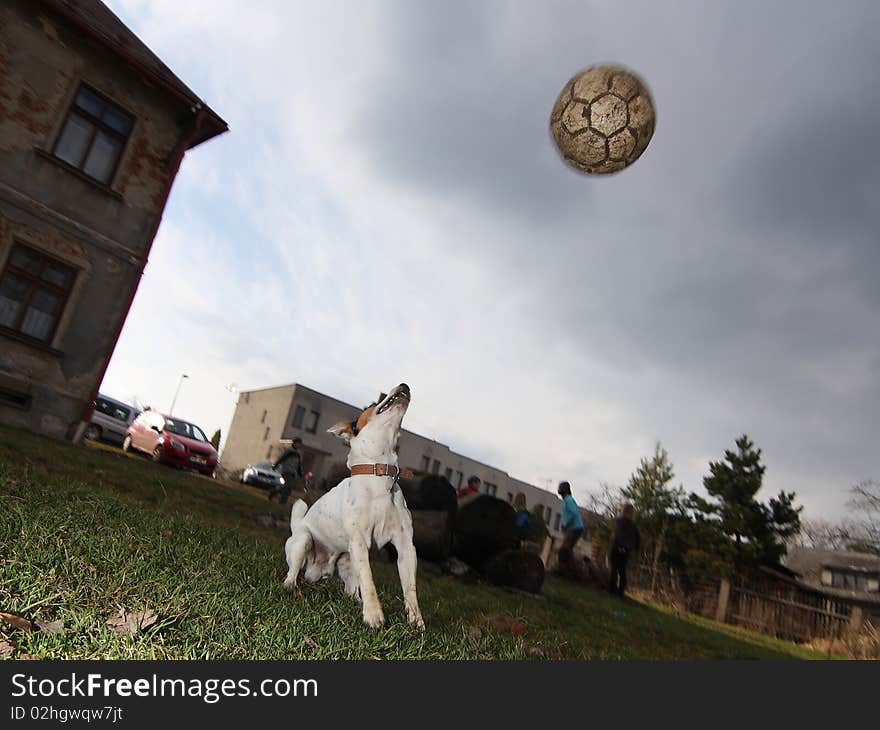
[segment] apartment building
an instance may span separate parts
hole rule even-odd
[[[295,436],[303,440],[304,466],[319,480],[342,472],[348,455],[348,447],[336,437],[325,431],[336,422],[353,420],[367,404],[357,407],[297,383],[282,386],[241,392],[239,397],[221,458],[222,467],[235,474],[254,462],[277,458]],[[559,537],[562,503],[556,494],[513,477],[503,470],[454,451],[448,445],[404,429],[399,440],[399,461],[402,466],[418,472],[445,476],[456,488],[464,484],[469,476],[476,475],[482,480],[482,492],[510,502],[519,491],[525,494],[529,511],[539,504],[551,535]],[[589,533],[583,542],[585,549],[592,537]]]

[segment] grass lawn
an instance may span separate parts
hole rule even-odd
[[[213,482],[108,449],[73,446],[0,426],[0,611],[61,630],[22,630],[0,620],[0,654],[49,658],[226,659],[489,659],[584,658],[667,659],[824,658],[820,654],[789,643],[636,602],[625,601],[548,576],[540,598],[421,571],[418,577],[419,600],[428,629],[423,633],[407,626],[395,565],[374,564],[374,574],[386,617],[386,627],[370,631],[361,621],[360,606],[346,597],[337,578],[303,588],[299,598],[283,590],[285,531],[258,525],[256,515],[288,512],[256,490]],[[133,635],[117,633],[106,622],[114,617],[146,610],[155,616],[155,623]],[[500,615],[516,620],[522,633],[514,633],[491,619]]]

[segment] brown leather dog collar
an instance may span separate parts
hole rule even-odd
[[[413,472],[408,469],[402,469],[396,465],[382,464],[358,464],[350,468],[351,475],[371,475],[383,477],[390,476],[397,480],[398,478],[413,479]]]

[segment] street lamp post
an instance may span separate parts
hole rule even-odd
[[[169,416],[173,415],[175,405],[183,380],[188,378],[188,374],[182,374],[177,387],[171,406],[169,410]]]

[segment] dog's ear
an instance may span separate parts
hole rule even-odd
[[[342,421],[327,429],[327,433],[331,433],[347,443],[353,438],[354,434],[351,423],[346,421]]]

